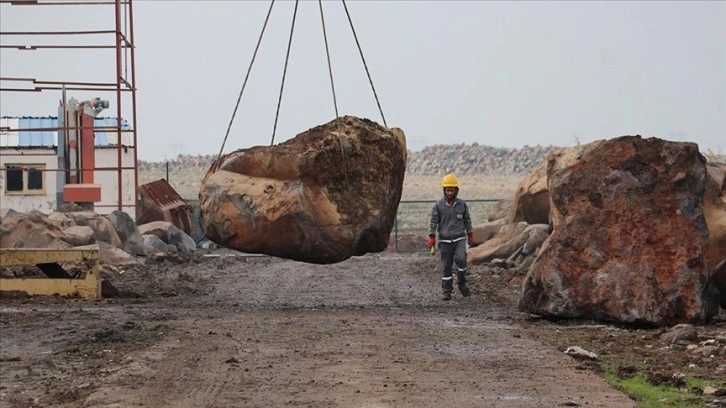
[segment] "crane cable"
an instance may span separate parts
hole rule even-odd
[[[339,117],[336,95],[331,62],[328,42],[325,23],[323,10],[322,5],[322,0],[318,0],[321,19],[324,40],[326,52],[328,68],[334,106],[336,119],[340,118]]]
[[[241,101],[242,96],[245,89],[258,51],[274,5],[275,0],[271,0],[270,6],[267,13],[264,23],[241,89],[221,147],[216,161],[214,165],[214,171],[217,171],[220,165],[220,159]],[[274,145],[274,141],[277,126],[287,70],[298,8],[299,0],[296,0],[291,27],[281,83],[281,84],[270,146]],[[384,126],[388,127],[382,108],[369,71],[368,66],[366,61],[345,0],[341,0],[364,67],[380,114],[382,118]],[[324,39],[334,107],[337,121],[339,117],[329,49],[322,5],[322,0],[319,0],[319,5],[323,30]],[[341,153],[343,153],[342,148],[341,144]]]
[[[242,96],[249,78],[251,71],[253,65],[261,43],[266,27],[268,23],[275,0],[271,0],[271,2],[260,34],[250,63],[241,89],[239,93],[233,113],[227,128],[225,136],[216,161],[215,160],[214,171],[216,172],[220,165],[219,161],[230,132],[234,120],[240,104]]]
[[[380,113],[385,127],[388,128],[385,117],[382,110],[377,93],[376,92],[366,61],[363,55],[362,49],[361,47],[349,12],[345,0],[342,0],[343,5],[355,40],[358,50],[365,68],[366,73],[370,84]]]
[[[288,45],[281,84],[276,113],[275,119],[273,127],[273,130],[270,147],[274,145],[274,141],[279,115],[280,108],[282,99],[284,86],[286,75],[289,59],[293,36],[299,0],[295,0],[295,5],[289,38]]]
[[[348,164],[345,158],[345,152],[342,139],[341,137],[343,133],[341,129],[341,124],[339,119],[339,115],[335,90],[334,80],[327,36],[324,15],[322,5],[322,0],[318,0],[325,47],[332,94],[334,107],[336,118],[337,137],[343,164],[344,164],[343,169],[346,181],[346,186],[350,187],[348,172]]]

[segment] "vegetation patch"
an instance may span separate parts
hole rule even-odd
[[[713,404],[715,393],[705,394],[704,390],[712,389],[717,391],[718,385],[711,382],[689,377],[679,373],[671,374],[658,371],[650,371],[643,365],[638,366],[629,363],[611,363],[604,371],[606,380],[615,387],[621,390],[635,400],[639,408],[656,408],[665,407],[696,408],[712,406],[722,406]]]

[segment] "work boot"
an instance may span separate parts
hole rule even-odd
[[[457,274],[458,286],[459,290],[463,297],[468,297],[472,294],[467,283],[466,274],[466,268],[459,268]]]
[[[447,301],[452,299],[452,295],[451,294],[453,290],[453,277],[449,276],[450,277],[446,277],[442,278],[442,286],[443,300]]]

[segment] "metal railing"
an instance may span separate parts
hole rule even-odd
[[[393,237],[394,242],[393,246],[394,252],[424,252],[428,250],[426,243],[431,212],[436,200],[400,200],[394,224]],[[503,200],[499,199],[465,199],[470,211],[473,224],[485,223],[488,220],[487,215],[493,213],[495,205]]]

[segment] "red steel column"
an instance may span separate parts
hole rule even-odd
[[[134,175],[134,197],[135,219],[141,215],[140,211],[138,185],[139,185],[138,176],[138,151],[139,147],[137,137],[137,130],[138,124],[137,120],[136,99],[136,92],[135,57],[134,26],[133,21],[133,0],[128,0],[129,22],[129,35],[131,51],[131,85],[132,107],[132,126],[134,159],[133,163]]]
[[[80,130],[81,170],[81,183],[88,184],[94,184],[95,160],[95,146],[94,123],[94,117],[82,112],[80,115]]]
[[[121,87],[122,69],[121,65],[122,53],[122,47],[121,40],[122,32],[121,19],[120,0],[115,0],[116,42],[116,80],[117,132],[117,157],[118,169],[117,173],[118,179],[118,210],[123,211],[122,191],[123,189],[122,178],[122,136],[121,127],[122,123],[121,94]]]

